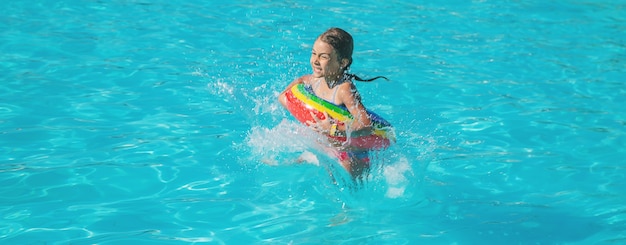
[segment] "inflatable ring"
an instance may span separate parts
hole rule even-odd
[[[316,96],[303,84],[296,84],[286,92],[287,110],[299,121],[304,124],[308,125],[308,122],[314,121],[311,115],[311,112],[323,121],[325,112],[332,118],[334,118],[340,124],[344,124],[352,120],[353,118],[349,111],[344,106],[338,106]],[[367,110],[368,115],[372,123],[373,131],[371,135],[357,137],[327,136],[341,142],[345,142],[352,147],[366,149],[376,149],[385,148],[395,141],[395,136],[393,128],[390,123],[372,111]]]

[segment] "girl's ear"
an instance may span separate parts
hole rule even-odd
[[[341,60],[341,67],[345,69],[346,69],[349,64],[350,61],[348,60],[350,59],[344,58]]]

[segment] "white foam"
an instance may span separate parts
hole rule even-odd
[[[388,185],[388,188],[385,196],[389,198],[398,198],[403,196],[406,188],[410,183],[410,177],[414,177],[413,171],[408,161],[405,157],[401,157],[395,164],[391,165],[387,165],[383,167],[383,175]]]
[[[316,150],[319,146],[316,142],[316,134],[297,122],[287,120],[283,120],[279,124],[272,128],[254,127],[250,130],[246,140],[246,145],[250,148],[252,157],[264,163],[272,165],[277,165],[283,163],[291,164],[292,163],[302,163],[304,162],[319,165],[319,161],[316,156],[311,150]]]
[[[302,153],[299,158],[298,157],[299,162],[304,162],[312,164],[319,166],[319,161],[316,155],[309,151],[306,151]]]

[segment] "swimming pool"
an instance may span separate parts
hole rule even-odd
[[[228,3],[197,1],[10,1],[0,2],[0,151],[0,241],[4,244],[183,244],[194,243],[243,244],[253,243],[340,244],[616,244],[626,241],[625,194],[626,121],[624,76],[626,71],[626,3],[622,1],[553,1],[437,1],[433,2],[371,1],[338,4],[316,1],[273,2],[239,1]],[[391,82],[357,83],[365,104],[395,125],[398,142],[388,150],[375,153],[370,178],[359,185],[351,184],[332,158],[326,157],[311,143],[313,135],[296,123],[276,101],[277,93],[295,77],[309,72],[308,57],[315,37],[332,25],[344,28],[355,37],[354,72],[363,76],[385,75]],[[293,160],[305,151],[318,156],[319,164],[294,164]]]

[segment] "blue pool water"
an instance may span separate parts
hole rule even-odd
[[[69,1],[1,1],[0,11],[0,243],[5,244],[525,244],[617,244],[626,243],[626,112],[624,105],[626,98],[626,1],[580,1],[358,1],[339,3],[320,1],[293,1],[282,3],[267,1]],[[293,78],[311,72],[307,61],[315,37],[332,25],[351,31],[356,42],[352,71],[363,76],[385,75],[391,82],[357,83],[365,105],[395,124],[398,142],[385,151],[374,152],[372,172],[364,183],[352,184],[335,160],[320,153],[310,132],[295,122],[274,98]],[[294,164],[301,153],[317,156],[318,164]]]

